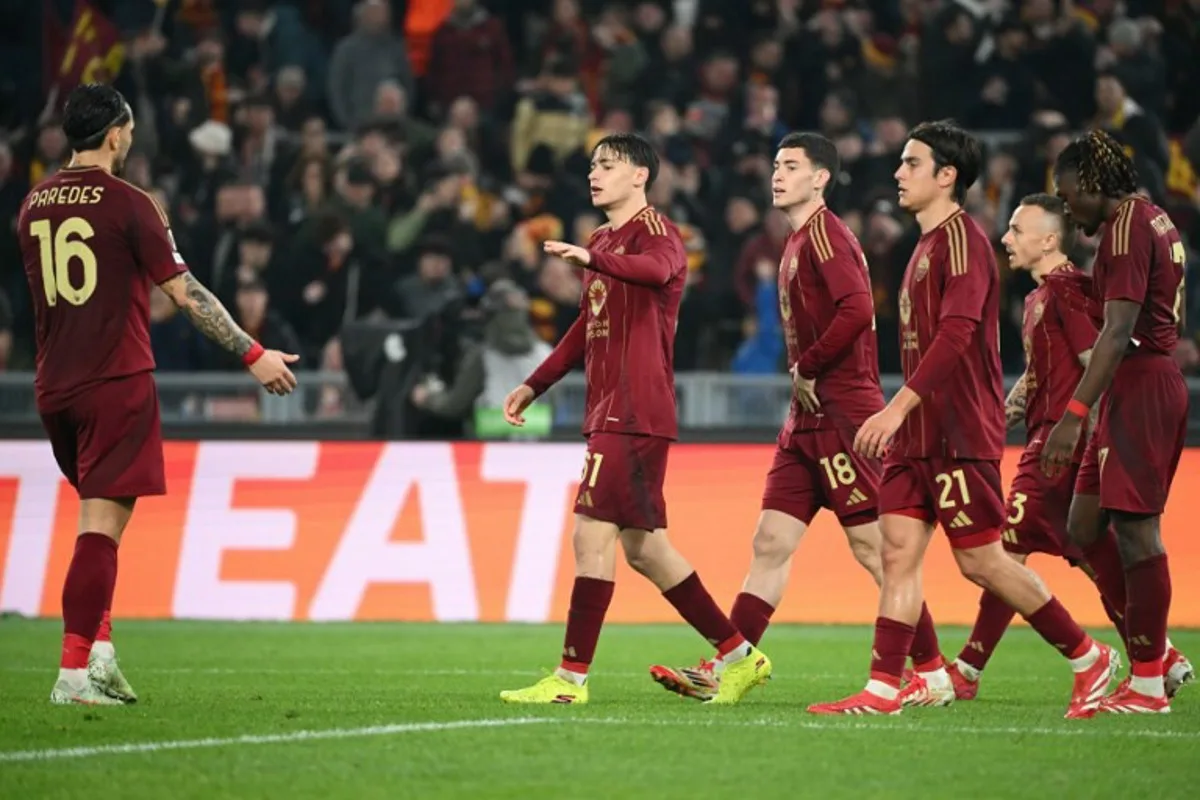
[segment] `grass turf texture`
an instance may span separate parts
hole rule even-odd
[[[753,798],[972,797],[1195,797],[1200,777],[1200,685],[1185,687],[1168,717],[1119,717],[1069,723],[1062,719],[1072,683],[1067,665],[1026,628],[1011,630],[984,677],[979,699],[943,709],[913,709],[894,719],[817,718],[803,712],[809,702],[839,698],[862,688],[871,634],[862,627],[772,627],[763,644],[775,663],[776,678],[735,708],[707,707],[669,695],[646,676],[649,663],[691,664],[708,651],[701,640],[683,626],[611,626],[603,632],[588,706],[505,706],[496,694],[532,682],[557,662],[560,626],[361,624],[236,624],[118,621],[115,638],[124,669],[142,701],[125,708],[54,707],[47,704],[59,647],[59,622],[4,619],[0,632],[0,796],[19,798],[117,797],[124,798],[516,798],[551,797],[696,798],[722,789]],[[1175,644],[1200,660],[1200,632],[1175,632]],[[955,653],[967,631],[948,627],[941,631],[944,651]],[[131,744],[123,753],[87,749]],[[45,751],[81,750],[47,759]]]

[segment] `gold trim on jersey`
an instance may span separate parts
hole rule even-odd
[[[834,258],[834,250],[826,226],[824,208],[820,208],[815,214],[810,227],[810,237],[819,263],[826,263]]]
[[[665,225],[661,216],[653,207],[648,207],[637,213],[633,219],[642,222],[651,235],[663,236],[667,233]]]
[[[1134,198],[1128,198],[1117,209],[1112,226],[1111,237],[1112,241],[1111,248],[1111,256],[1127,256],[1130,251],[1130,233],[1135,205]]]
[[[958,215],[949,222],[946,227],[948,246],[948,257],[951,276],[960,276],[966,273],[969,265],[968,252],[968,233],[962,215]]]

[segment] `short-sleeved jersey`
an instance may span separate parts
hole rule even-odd
[[[584,433],[602,432],[650,435],[674,439],[678,436],[677,410],[674,377],[674,341],[687,270],[686,253],[677,226],[650,206],[617,229],[604,224],[593,235],[587,248],[592,252],[648,256],[665,266],[666,281],[662,283],[625,280],[591,269],[584,270],[582,319],[585,335],[584,357],[586,381],[586,395]]]
[[[902,282],[899,301],[901,358],[906,381],[912,378],[935,339],[943,319],[964,318],[976,323],[971,339],[945,384],[935,389],[907,416],[892,444],[894,454],[911,458],[1000,459],[1003,451],[1006,430],[1004,410],[1003,383],[999,351],[999,276],[993,249],[984,231],[961,209],[921,237],[909,261]]]
[[[779,305],[789,364],[794,366],[828,329],[836,314],[838,302],[856,293],[872,298],[872,288],[865,256],[858,241],[842,220],[823,206],[798,230],[792,233],[785,246],[779,269]],[[805,411],[794,397],[782,434],[786,438],[794,431],[822,429],[856,428],[884,406],[879,374],[876,332],[873,324],[817,377],[815,387],[822,409],[816,414]]]
[[[1045,276],[1041,284],[1026,296],[1022,328],[1023,342],[1027,365],[1025,376],[1026,390],[1026,427],[1031,434],[1040,426],[1058,421],[1062,416],[1084,372],[1079,356],[1094,346],[1100,328],[1100,307],[1094,298],[1091,278],[1068,263]]]
[[[22,202],[18,222],[20,249],[34,304],[37,350],[36,391],[40,410],[58,410],[93,384],[155,369],[149,335],[149,294],[151,283],[160,283],[187,269],[175,247],[165,215],[150,195],[100,168],[67,168],[37,185]]]
[[[1184,297],[1185,250],[1178,231],[1165,211],[1139,196],[1130,196],[1118,206],[1108,220],[1099,245],[1093,269],[1095,292],[1101,303],[1113,300],[1124,300],[1138,303],[1141,307],[1132,337],[1133,343],[1144,352],[1172,354],[1178,342],[1178,330]]]

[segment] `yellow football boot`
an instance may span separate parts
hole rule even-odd
[[[755,647],[751,647],[749,655],[739,660],[725,665],[720,675],[719,686],[715,695],[707,702],[711,704],[730,705],[740,702],[749,691],[767,681],[772,673],[772,664],[769,658]]]
[[[503,702],[525,704],[586,704],[588,700],[588,687],[586,683],[579,685],[556,674],[550,674],[531,686],[522,689],[501,691],[500,698]]]

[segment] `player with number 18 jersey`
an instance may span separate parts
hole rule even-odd
[[[879,376],[872,290],[866,259],[854,234],[824,205],[787,241],[779,269],[779,303],[790,367],[800,378],[812,379],[820,407],[807,411],[793,395],[789,416],[779,434],[776,454],[766,479],[762,508],[781,511],[808,525],[821,507],[831,509],[845,528],[876,521],[880,462],[858,455],[853,448],[854,433],[865,420],[885,406]],[[850,320],[870,320],[869,327],[839,319],[839,308],[849,305],[857,311]]]

